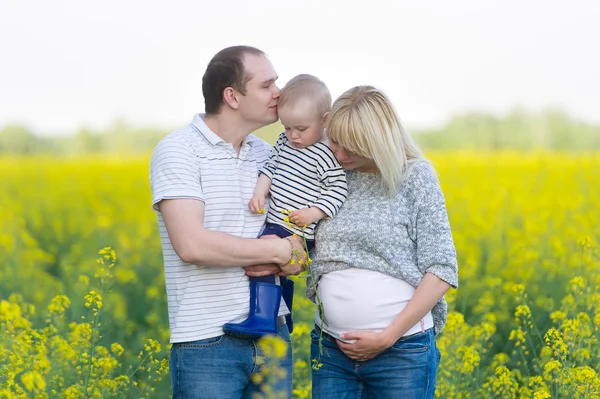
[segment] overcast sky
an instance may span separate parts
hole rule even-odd
[[[391,1],[372,0],[357,2],[342,0],[299,1],[225,0],[202,1],[74,0],[0,0],[0,126],[16,122],[25,124],[41,135],[70,134],[81,125],[100,130],[118,118],[138,126],[176,127],[189,122],[194,113],[204,110],[200,81],[208,60],[221,48],[236,44],[250,44],[268,53],[280,77],[280,85],[298,73],[312,73],[329,85],[333,98],[357,84],[375,84],[390,95],[407,127],[439,126],[455,113],[477,110],[501,115],[520,105],[535,111],[549,106],[561,107],[579,120],[600,123],[600,1],[547,1],[485,1],[481,0]]]

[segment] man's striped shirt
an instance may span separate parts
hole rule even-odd
[[[264,226],[265,215],[254,215],[249,212],[248,204],[254,192],[259,170],[268,159],[271,149],[267,143],[250,134],[244,141],[238,156],[232,145],[224,141],[207,127],[201,114],[197,114],[190,125],[174,132],[162,139],[154,150],[150,166],[150,177],[153,207],[157,212],[160,234],[162,243],[169,318],[172,343],[193,341],[223,335],[222,326],[229,322],[241,322],[247,317],[249,309],[249,281],[242,267],[224,267],[198,266],[183,262],[173,249],[158,205],[162,200],[187,198],[202,201],[205,206],[204,225],[206,229],[222,232],[241,237],[256,238]],[[289,313],[283,300],[279,315]]]
[[[271,200],[266,222],[280,225],[298,235],[302,235],[302,229],[285,221],[286,215],[280,211],[296,210],[313,206],[319,208],[329,217],[333,217],[340,208],[347,195],[346,174],[333,152],[325,142],[318,142],[305,148],[298,148],[293,146],[286,137],[285,133],[281,133],[274,147],[268,163],[259,171],[272,180],[270,190]],[[314,239],[315,222],[305,228],[304,234],[307,239]]]

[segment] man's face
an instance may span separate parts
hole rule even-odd
[[[259,128],[278,121],[277,104],[280,94],[280,90],[275,83],[278,77],[271,63],[266,57],[249,54],[244,55],[244,66],[246,72],[250,78],[246,85],[246,95],[239,95],[239,110],[242,116],[247,122],[256,124]]]

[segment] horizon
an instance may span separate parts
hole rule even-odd
[[[600,128],[600,122],[590,122],[578,119],[564,110],[565,109],[548,107],[538,110],[525,109],[524,107],[516,106],[501,114],[496,114],[483,110],[476,110],[457,113],[449,116],[448,119],[435,126],[407,126],[403,123],[403,127],[412,133],[418,134],[427,133],[443,130],[456,118],[479,115],[489,116],[499,121],[503,120],[520,112],[528,117],[543,116],[553,112],[558,112],[565,116],[570,121],[576,124],[584,124],[591,127],[596,127]],[[167,134],[189,123],[191,119],[180,124],[171,126],[167,126],[134,124],[124,119],[116,118],[100,128],[94,128],[83,125],[76,128],[70,131],[62,131],[58,134],[41,134],[25,124],[21,123],[7,123],[0,126],[0,131],[12,127],[24,128],[30,133],[39,138],[48,139],[59,138],[69,138],[73,137],[83,130],[93,135],[102,135],[110,132],[121,125],[131,132],[146,130],[163,131]],[[280,124],[280,119],[272,124],[264,126],[253,133],[263,130],[270,130],[275,124]]]

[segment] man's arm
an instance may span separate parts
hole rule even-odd
[[[304,250],[299,240],[264,240],[243,238],[220,232],[206,230],[203,225],[205,205],[202,201],[191,199],[167,199],[158,203],[171,242],[176,253],[185,262],[201,266],[208,265],[212,266],[237,267],[273,263],[280,265],[284,265],[290,260],[292,249]],[[300,265],[286,265],[285,270],[286,274],[294,274],[300,271]]]

